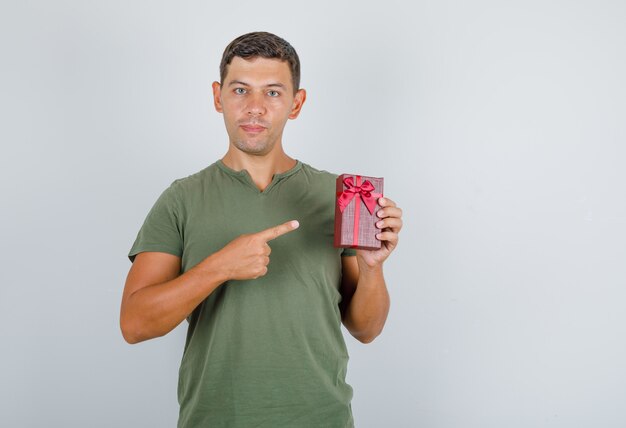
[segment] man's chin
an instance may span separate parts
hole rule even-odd
[[[240,141],[234,143],[235,147],[246,154],[260,156],[267,154],[271,151],[271,147],[265,142],[244,142]]]

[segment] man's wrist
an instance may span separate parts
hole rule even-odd
[[[218,284],[228,281],[230,279],[228,273],[224,268],[224,264],[220,260],[219,252],[216,252],[207,257],[195,267],[205,280],[208,279],[212,282],[216,282]]]
[[[383,264],[381,263],[377,264],[373,266],[368,265],[365,261],[357,263],[359,264],[359,277],[383,277]]]

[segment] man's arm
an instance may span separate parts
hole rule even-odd
[[[229,280],[241,280],[257,278],[266,274],[271,250],[267,242],[298,228],[298,223],[293,221],[253,234],[243,235],[235,239],[217,252],[210,255],[197,265],[180,275],[181,259],[173,255],[157,252],[144,252],[137,254],[129,272],[122,297],[120,317],[120,325],[124,339],[132,344],[167,334],[183,321],[192,311],[222,283]]]
[[[398,242],[398,234],[402,226],[402,210],[391,200],[387,198],[380,198],[378,202],[382,207],[378,212],[380,219],[376,224],[382,231],[377,237],[383,242],[380,250],[357,250],[357,257],[342,257],[342,282],[340,291],[342,295],[342,300],[340,307],[343,324],[354,337],[363,343],[371,343],[382,331],[389,311],[390,301],[383,273],[383,263],[395,248]]]
[[[390,300],[383,275],[382,268],[368,272],[361,272],[355,256],[342,257],[342,286],[341,290],[342,298],[341,310],[343,323],[352,336],[363,343],[370,343],[382,332],[390,306]]]
[[[215,263],[216,255],[211,255],[200,264],[180,276],[181,262],[180,257],[165,253],[155,252],[143,252],[137,254],[127,277],[121,304],[120,325],[123,337],[129,343],[133,344],[167,334],[178,325],[216,288],[227,279]]]

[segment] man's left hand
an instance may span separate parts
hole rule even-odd
[[[398,242],[398,234],[402,227],[402,210],[396,206],[395,202],[385,196],[378,199],[378,203],[381,207],[376,214],[380,218],[376,224],[381,231],[376,236],[382,243],[381,248],[377,250],[357,250],[357,260],[362,267],[374,268],[383,266],[382,264],[396,247]]]

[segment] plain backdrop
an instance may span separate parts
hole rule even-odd
[[[288,122],[283,145],[289,154],[320,169],[386,177],[385,192],[405,210],[400,246],[384,266],[393,304],[384,333],[374,343],[364,346],[346,334],[351,356],[347,379],[354,388],[353,409],[357,427],[481,428],[486,427],[626,427],[626,188],[626,89],[626,4],[621,1],[334,1],[298,2],[118,1],[13,1],[3,1],[0,10],[0,187],[2,203],[0,293],[0,427],[174,427],[177,419],[176,385],[186,323],[164,337],[132,346],[124,342],[119,329],[119,304],[130,261],[125,257],[151,205],[173,180],[199,171],[224,154],[228,145],[222,118],[213,108],[209,92],[224,48],[237,35],[258,30],[274,32],[290,41],[302,59],[302,84],[309,97],[298,120]]]

